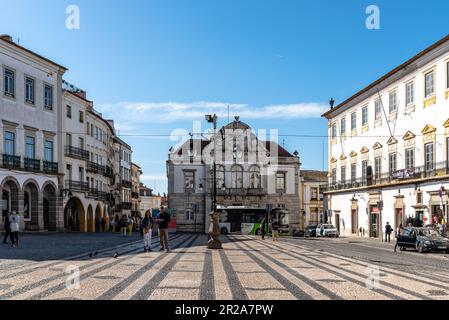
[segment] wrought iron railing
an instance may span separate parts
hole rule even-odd
[[[57,173],[58,171],[58,164],[57,162],[43,161],[43,171],[47,173]]]
[[[84,160],[88,160],[89,158],[89,151],[83,149],[68,145],[66,145],[65,148],[65,155],[71,157],[78,158]]]
[[[381,175],[374,174],[371,179],[367,178],[361,178],[343,181],[339,181],[323,185],[320,186],[321,190],[325,192],[342,190],[358,188],[375,185],[380,185],[392,183],[398,183],[408,181],[418,181],[435,177],[440,177],[449,175],[449,162],[445,162],[431,163],[426,166],[419,166],[411,168],[398,170],[390,173],[390,172],[379,174]]]
[[[132,183],[131,181],[123,180],[122,179],[122,183],[121,183],[123,187],[128,188],[132,188]]]
[[[41,169],[41,161],[36,159],[28,158],[24,158],[24,168],[27,170],[36,171],[40,171]]]
[[[71,180],[66,180],[65,183],[65,188],[74,191],[85,192],[89,191],[89,184],[90,183],[86,182]]]
[[[7,154],[3,154],[3,166],[7,168],[13,168],[17,169],[21,167],[21,157]]]

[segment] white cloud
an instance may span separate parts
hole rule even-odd
[[[146,176],[145,174],[140,176],[140,180],[143,181],[151,182],[158,181],[165,181],[167,180],[167,176],[165,174],[147,175]]]
[[[245,104],[236,104],[221,102],[216,102],[198,101],[200,102],[184,103],[174,102],[158,103],[144,102],[138,103],[126,102],[122,102],[114,104],[102,104],[97,107],[106,117],[115,119],[117,124],[122,131],[130,131],[131,128],[135,128],[142,125],[148,125],[149,122],[154,123],[169,123],[184,120],[203,120],[206,113],[215,113],[221,118],[227,118],[229,105],[229,115],[232,117],[237,115],[246,120],[255,119],[303,119],[320,117],[327,109],[326,105],[319,103],[305,103],[289,104],[269,105],[261,107],[256,107]]]

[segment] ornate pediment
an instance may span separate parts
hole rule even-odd
[[[449,119],[447,119],[445,123],[442,125],[446,128],[449,128]]]
[[[430,134],[436,132],[437,129],[434,127],[430,125],[426,125],[422,131],[422,134],[425,135]]]
[[[369,153],[369,149],[367,147],[363,147],[360,151],[361,154],[364,154]]]
[[[342,154],[340,157],[340,161],[341,159],[342,161],[347,159],[347,157],[346,156]]]
[[[357,155],[358,154],[354,151],[351,151],[350,156],[351,157],[356,157]]]
[[[338,161],[337,160],[335,157],[332,157],[330,161],[332,162],[330,163],[334,163]]]
[[[373,147],[374,150],[381,149],[383,147],[382,144],[381,144],[378,142],[377,141]]]
[[[413,139],[417,136],[410,131],[407,131],[403,138],[403,140],[408,140]]]
[[[397,139],[392,136],[391,136],[387,142],[388,145],[392,145],[397,144],[398,140],[397,142]]]

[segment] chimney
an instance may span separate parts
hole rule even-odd
[[[11,42],[13,42],[13,40],[11,36],[6,34],[2,34],[4,35],[0,35],[0,39]]]

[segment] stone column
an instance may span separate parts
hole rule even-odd
[[[38,202],[37,206],[38,212],[38,217],[37,226],[39,231],[40,231],[44,230],[44,226],[43,207],[43,202],[44,200],[43,191],[42,189],[39,193],[38,191]]]
[[[24,198],[24,193],[20,188],[17,193],[17,197],[14,197],[12,194],[14,192],[11,192],[11,203],[12,210],[16,210],[19,215],[21,216],[20,221],[20,230],[24,230],[25,228],[25,223],[23,218]]]

